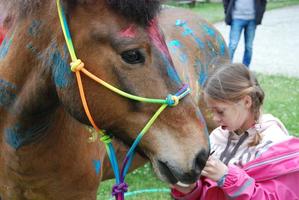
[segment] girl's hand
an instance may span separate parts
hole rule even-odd
[[[216,157],[210,156],[207,162],[205,167],[202,171],[201,175],[202,175],[216,182],[228,172],[228,167],[218,159]]]

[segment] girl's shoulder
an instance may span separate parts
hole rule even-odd
[[[261,134],[262,138],[262,142],[272,141],[274,143],[283,141],[290,138],[290,136],[287,130],[281,121],[277,118],[270,114],[263,114],[260,118],[259,122],[260,123],[256,124],[255,129]]]
[[[271,114],[262,114],[260,118],[258,123],[255,126],[256,130],[261,133],[263,134],[266,131],[270,129],[270,130],[274,129],[277,131],[274,131],[285,135],[289,135],[289,134],[283,123],[277,118],[275,117]]]

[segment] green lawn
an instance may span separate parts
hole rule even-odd
[[[295,135],[299,138],[299,79],[295,78],[289,78],[282,76],[267,76],[259,74],[258,77],[260,83],[266,94],[266,97],[264,105],[264,113],[271,113],[275,116],[279,118],[285,125],[291,134]]]
[[[270,76],[259,74],[257,76],[260,83],[266,94],[266,97],[264,105],[264,113],[271,113],[280,119],[286,126],[290,133],[299,137],[299,79],[280,76]],[[136,170],[127,176],[126,181],[129,185],[129,191],[133,191],[152,188],[159,189],[168,189],[168,185],[158,180],[153,173],[150,165],[146,164],[145,166]],[[212,22],[215,22],[223,20],[223,8],[221,3],[209,3],[211,4],[204,3],[196,6],[193,10]],[[155,193],[144,193],[133,196],[126,197],[126,199],[133,200],[171,200],[169,193],[163,192],[157,192]],[[111,199],[111,190],[114,180],[110,180],[102,183],[98,193],[98,200],[107,200]],[[293,0],[277,1],[268,2],[267,10],[291,5],[299,4],[299,0]]]

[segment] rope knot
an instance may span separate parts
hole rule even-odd
[[[73,72],[79,71],[83,69],[84,67],[84,63],[79,59],[76,60],[70,63],[71,69]]]
[[[111,137],[108,135],[103,135],[100,139],[103,143],[108,144],[112,142]]]
[[[174,106],[178,105],[179,101],[179,98],[177,96],[169,94],[166,98],[166,102],[168,106]]]
[[[112,189],[112,195],[114,196],[118,196],[116,195],[120,194],[124,193],[128,191],[128,184],[126,183],[122,183],[118,184],[115,184]]]

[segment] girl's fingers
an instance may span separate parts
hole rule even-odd
[[[207,176],[208,173],[204,170],[202,170],[201,175],[203,176]]]

